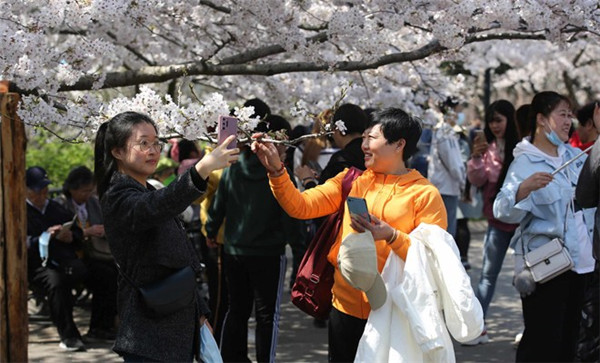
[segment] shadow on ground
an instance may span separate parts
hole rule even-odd
[[[487,324],[491,342],[484,345],[469,347],[454,343],[457,362],[501,362],[514,361],[515,351],[513,344],[515,335],[522,329],[520,299],[511,284],[513,263],[512,255],[508,254],[497,284],[496,294],[489,310]],[[306,315],[291,304],[289,296],[289,287],[286,288],[281,308],[280,331],[276,357],[277,362],[327,362],[327,329],[314,327],[312,318]],[[112,350],[112,343],[100,343],[88,344],[86,352],[65,353],[58,348],[59,339],[55,328],[48,322],[32,322],[28,325],[30,329],[29,346],[29,360],[35,362],[87,362],[100,361],[104,362],[123,361]],[[482,250],[482,240],[486,226],[486,222],[471,222],[470,227],[473,236],[469,253],[470,261],[473,268],[469,271],[473,285],[477,283],[480,273]],[[89,311],[78,307],[75,310],[76,322],[82,334],[86,332],[89,320]],[[249,353],[251,360],[255,360],[253,323],[251,320],[249,330]]]

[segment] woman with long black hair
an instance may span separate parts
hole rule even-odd
[[[505,100],[499,100],[489,105],[485,118],[484,133],[476,136],[471,157],[467,164],[467,176],[472,185],[482,189],[483,193],[483,212],[488,222],[484,243],[484,251],[481,275],[476,291],[476,295],[480,302],[485,316],[493,296],[497,279],[508,247],[517,225],[504,223],[493,217],[493,202],[505,178],[509,166],[513,159],[513,150],[518,141],[518,135],[515,120],[515,108],[511,103]],[[485,343],[489,340],[486,329],[481,336],[467,344],[471,345]]]

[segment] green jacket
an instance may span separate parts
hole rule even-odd
[[[208,212],[208,216],[205,227],[208,237],[214,237],[218,232],[220,226],[226,219],[224,236],[225,240],[224,246],[225,252],[231,255],[259,256],[280,255],[284,253],[286,243],[293,245],[299,243],[302,238],[300,221],[289,217],[279,205],[274,197],[270,188],[266,170],[253,152],[246,148],[241,154],[238,161],[223,172],[217,191]]]

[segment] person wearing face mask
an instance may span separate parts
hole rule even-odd
[[[83,236],[81,228],[73,223],[73,214],[55,201],[48,199],[48,186],[51,182],[47,176],[46,170],[38,166],[34,166],[27,169],[26,174],[27,200],[27,237],[28,259],[28,281],[37,299],[47,297],[51,320],[56,327],[60,338],[59,349],[66,351],[76,351],[85,349],[80,333],[73,319],[73,297],[71,292],[74,287],[85,280],[88,272],[86,267],[78,257],[78,253],[81,249]]]
[[[428,177],[432,184],[437,187],[443,199],[448,216],[448,226],[447,230],[456,240],[457,224],[457,212],[459,197],[463,192],[465,188],[466,178],[466,167],[463,159],[459,135],[454,128],[456,125],[456,113],[454,109],[459,106],[459,103],[449,98],[442,107],[445,116],[434,127],[428,167]]]
[[[515,252],[515,285],[521,294],[522,306],[525,329],[516,354],[516,361],[573,361],[575,357],[586,275],[594,270],[594,261],[592,257],[591,233],[595,208],[582,209],[574,194],[580,172],[586,159],[585,154],[553,175],[552,173],[579,154],[580,150],[566,144],[571,123],[571,104],[567,98],[555,92],[542,92],[535,95],[531,103],[529,117],[532,128],[531,136],[525,138],[515,147],[514,159],[509,168],[502,187],[495,200],[493,207],[494,217],[505,223],[520,223],[510,243]],[[543,283],[535,283],[532,279],[528,279],[524,265],[524,254],[542,246],[556,238],[561,238],[574,263],[573,268]]]

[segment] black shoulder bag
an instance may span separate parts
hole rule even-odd
[[[152,312],[154,316],[161,317],[169,315],[190,305],[194,300],[194,296],[196,292],[196,272],[200,273],[202,269],[197,263],[196,258],[196,252],[191,245],[190,241],[186,240],[186,245],[190,253],[191,260],[191,264],[183,268],[164,279],[141,286],[137,284],[121,270],[119,265],[115,259],[115,263],[119,272],[130,285],[140,292],[143,301],[148,309]],[[178,220],[178,224],[183,228]]]

